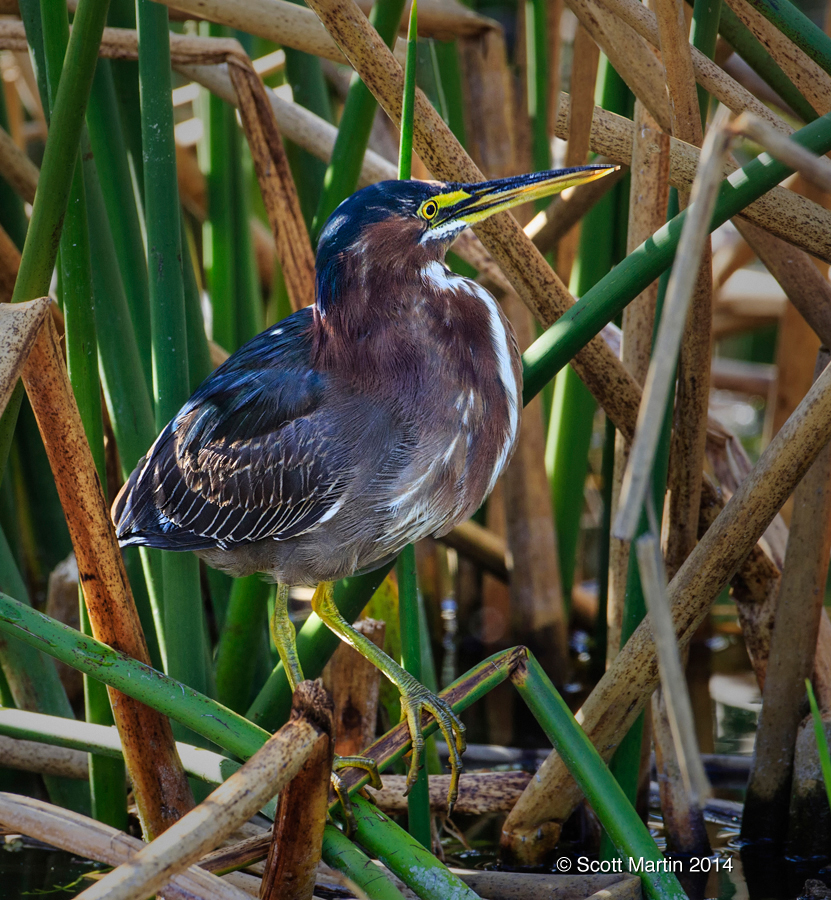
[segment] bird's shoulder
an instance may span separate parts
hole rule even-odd
[[[246,440],[277,433],[286,425],[315,411],[323,401],[327,376],[312,365],[312,310],[307,307],[250,340],[211,374],[194,393],[170,424],[177,435],[178,452],[187,454],[210,442]]]

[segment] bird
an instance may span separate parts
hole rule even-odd
[[[356,630],[341,615],[333,601],[332,584],[340,578],[377,569],[393,560],[405,546],[427,536],[441,537],[472,515],[489,495],[514,452],[519,435],[522,404],[522,363],[514,331],[495,298],[481,284],[452,272],[444,260],[447,249],[463,230],[507,209],[607,175],[619,167],[598,165],[547,171],[475,183],[403,180],[375,183],[349,196],[331,215],[320,234],[316,254],[315,301],[251,339],[206,378],[141,459],[114,501],[112,512],[119,544],[194,552],[209,565],[238,577],[260,572],[278,584],[272,630],[292,691],[303,678],[288,610],[289,586],[314,586],[312,608],[332,631],[371,661],[398,687],[413,746],[407,786],[414,785],[423,753],[421,711],[433,713],[450,749],[451,783],[448,804],[455,802],[465,745],[464,726],[454,711]]]

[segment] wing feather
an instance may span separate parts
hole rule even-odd
[[[311,310],[303,310],[248,343],[207,379],[160,436],[130,478],[113,506],[117,532],[122,544],[134,543],[173,549],[203,549],[271,538],[282,541],[309,530],[332,514],[348,483],[348,468],[330,431],[333,422],[326,404],[326,379],[310,366]]]

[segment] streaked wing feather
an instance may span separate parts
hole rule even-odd
[[[325,403],[325,379],[310,368],[308,328],[310,313],[304,310],[248,343],[203,384],[158,439],[117,500],[114,510],[120,539],[155,546],[203,548],[271,538],[283,541],[313,527],[336,505],[346,486],[336,441],[330,440]]]

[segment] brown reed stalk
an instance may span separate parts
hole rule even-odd
[[[0,225],[0,302],[11,302],[15,282],[20,265],[21,257],[20,252],[5,230]]]
[[[39,171],[31,160],[23,153],[4,129],[0,128],[0,174],[26,202],[33,204]]]
[[[831,436],[831,370],[826,369],[702,539],[668,587],[679,646],[685,646],[708,612],[711,603],[747,555]],[[581,708],[581,725],[605,758],[611,755],[658,683],[654,643],[648,621],[641,624]],[[580,797],[571,785],[562,761],[553,753],[540,769],[533,790],[527,791],[509,816],[503,829],[503,846],[526,858],[558,839],[560,826]]]
[[[44,442],[73,543],[94,637],[148,665],[150,660],[109,513],[72,391],[52,317],[47,316],[21,373]],[[110,697],[145,834],[158,835],[190,809],[193,802],[167,718],[134,700],[111,689]]]
[[[712,301],[712,256],[710,237],[705,241],[680,350],[667,488],[669,493],[668,534],[665,548],[667,577],[671,579],[696,544],[697,537],[710,388]],[[696,748],[678,746],[684,735],[691,744],[688,728],[680,736],[673,727],[673,707],[677,719],[689,706],[685,678],[673,685],[665,676],[652,698],[652,717],[661,802],[671,846],[679,851],[707,855],[710,849],[703,818],[701,790],[691,790],[681,752],[694,772],[700,765]],[[703,132],[687,25],[682,2],[674,0],[655,0],[654,7],[658,24],[660,48],[666,74],[673,136],[700,148]],[[689,191],[678,191],[680,209],[689,205]],[[663,650],[664,666],[675,659],[674,648]],[[680,653],[680,666],[686,662],[687,653]],[[652,600],[650,610],[660,601]]]
[[[665,223],[668,198],[669,154],[670,144],[669,135],[662,131],[641,102],[635,102],[631,168],[630,200],[627,235],[627,251],[631,252]],[[644,383],[650,360],[658,286],[657,280],[627,306],[623,313],[621,359],[640,385]],[[619,652],[629,558],[630,542],[610,535],[610,552],[607,609],[607,661],[611,660]],[[629,453],[629,442],[618,432],[615,439],[615,458],[612,493],[612,517],[617,513],[620,488]]]
[[[730,7],[761,43],[770,55],[819,115],[823,115],[831,111],[831,76],[792,42],[769,21],[744,0],[727,0]]]
[[[97,860],[116,867],[126,862],[147,845],[142,841],[88,817],[35,799],[7,793],[0,793],[0,823],[8,828],[84,858]],[[196,865],[173,877],[165,896],[172,898],[210,898],[214,900],[246,900],[247,895]]]
[[[564,163],[566,167],[584,165],[588,159],[592,116],[594,108],[594,98],[599,58],[599,48],[589,33],[582,25],[578,25],[574,41],[570,84],[571,88],[571,101],[567,141]],[[579,220],[558,244],[557,251],[557,272],[567,284],[578,248],[581,230]]]
[[[821,259],[831,262],[831,213],[819,205],[779,185],[743,210],[736,220],[747,220],[763,228],[771,233]],[[596,107],[592,121],[591,148],[616,162],[628,164],[632,153],[633,123],[627,119]],[[670,185],[680,189],[689,189],[694,179],[699,157],[698,149],[689,144],[672,138],[670,156]],[[567,126],[570,103],[567,95],[561,95],[560,109],[554,133],[563,139],[567,137]],[[736,167],[726,162],[723,172],[726,176]]]
[[[258,811],[267,801],[284,788],[298,772],[325,732],[318,721],[311,682],[303,682],[294,693],[293,718],[277,732],[238,770],[201,803],[168,830],[80,895],[78,900],[133,900],[151,895],[165,886],[173,876],[186,869],[206,853],[219,845],[226,837]]]
[[[693,47],[691,53],[697,82],[732,111],[737,113],[746,110],[751,111],[785,134],[791,134],[793,129],[752,94],[698,49]],[[659,34],[655,13],[636,0],[603,0],[603,5],[631,27],[654,47],[659,46]]]
[[[302,214],[296,189],[282,142],[280,131],[260,77],[255,73],[247,57],[228,57],[229,74],[237,93],[243,126],[248,141],[264,203],[275,241],[283,275],[293,309],[297,310],[313,301],[315,294],[315,268],[314,255]]]
[[[321,856],[324,827],[326,823],[330,779],[334,754],[333,708],[331,699],[319,682],[304,682],[307,695],[305,702],[311,706],[304,714],[313,715],[320,732],[320,736],[299,771],[280,793],[268,857],[260,891],[260,900],[312,900],[318,866]],[[292,715],[299,714],[299,709],[295,707]]]
[[[753,765],[748,787],[742,833],[749,839],[769,838],[780,844],[786,837],[788,821],[787,810],[794,748],[798,726],[803,716],[803,705],[798,699],[803,696],[805,679],[812,673],[817,643],[829,554],[831,550],[831,444],[824,448],[794,493],[794,507],[771,643]],[[831,359],[828,350],[821,350],[817,357],[815,375],[819,375]]]
[[[644,39],[628,25],[594,0],[568,0],[568,5],[621,76],[635,96],[643,102],[663,130],[671,132],[671,116],[666,94],[666,87],[663,67]]]

